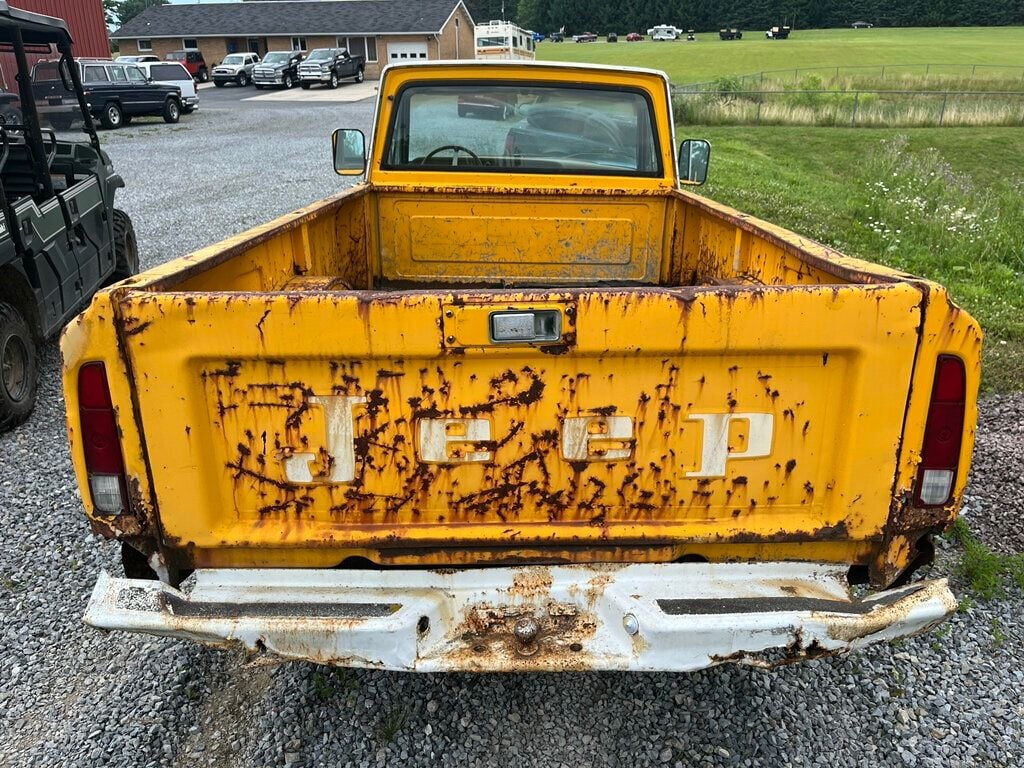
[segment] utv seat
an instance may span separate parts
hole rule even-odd
[[[27,145],[11,143],[7,148],[8,152],[6,160],[0,168],[0,177],[8,202],[12,204],[27,196],[37,197],[41,190],[35,179],[35,175],[31,153]]]

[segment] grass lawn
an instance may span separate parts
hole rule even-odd
[[[974,64],[1024,66],[1024,27],[991,27],[987,28],[909,28],[809,30],[794,30],[791,38],[783,41],[765,40],[762,30],[749,30],[741,41],[720,41],[716,33],[700,33],[696,43],[676,42],[604,43],[539,43],[537,50],[538,60],[557,60],[655,68],[666,71],[673,83],[682,84],[711,80],[720,76],[748,74],[764,70],[838,66],[920,64]]]
[[[953,298],[980,321],[986,333],[984,387],[990,391],[1024,390],[1024,151],[1024,128],[957,128],[896,130],[787,127],[677,127],[678,137],[705,137],[714,144],[710,179],[704,194],[823,242],[847,254],[898,267],[942,283],[950,289]]]

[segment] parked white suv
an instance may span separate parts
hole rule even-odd
[[[175,62],[162,62],[158,60],[154,61],[141,62],[136,65],[143,71],[151,82],[178,86],[181,91],[181,112],[187,114],[192,112],[199,107],[199,99],[193,77],[181,63]]]
[[[235,83],[240,86],[247,86],[251,83],[253,70],[256,64],[260,62],[260,57],[254,53],[233,53],[226,56],[221,63],[213,68],[212,75],[215,86],[221,87],[228,83]]]

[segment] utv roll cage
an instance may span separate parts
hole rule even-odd
[[[93,148],[99,153],[100,145],[84,93],[78,69],[74,64],[72,49],[73,40],[64,20],[11,7],[6,0],[0,0],[0,52],[14,53],[18,71],[16,78],[22,113],[22,125],[6,125],[1,129],[3,146],[0,150],[0,169],[6,161],[9,149],[8,131],[22,131],[29,149],[34,172],[42,187],[39,192],[50,197],[54,192],[48,169],[48,157],[31,83],[31,70],[27,58],[28,53],[52,54],[51,46],[55,46],[60,56],[58,70],[65,89],[76,95],[83,122],[83,127]],[[7,197],[0,183],[0,203],[7,205]],[[56,146],[55,137],[50,142]]]

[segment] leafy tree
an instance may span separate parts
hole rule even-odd
[[[119,0],[103,0],[103,6],[105,22],[108,25],[118,25],[118,7],[120,3]]]

